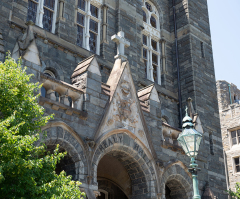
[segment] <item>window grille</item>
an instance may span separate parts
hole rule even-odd
[[[77,29],[77,45],[86,49],[94,53],[99,54],[100,48],[100,6],[96,6],[96,4],[92,4],[93,2],[92,0],[88,1],[82,0],[78,0],[77,4],[78,6],[77,15],[77,20],[76,18],[78,28]]]
[[[36,25],[41,27],[50,32],[54,33],[55,31],[55,27],[57,10],[57,6],[58,0],[29,0],[28,3],[28,8],[27,21],[32,20]]]
[[[159,84],[161,84],[160,70],[160,62],[161,64],[160,57],[160,46],[159,48],[160,34],[156,35],[154,31],[156,31],[160,32],[159,26],[157,25],[159,21],[157,17],[158,16],[158,12],[155,6],[148,0],[146,0],[145,3],[142,8],[143,8],[142,13],[143,11],[143,25],[147,27],[143,30],[142,35],[143,48],[142,52],[143,52],[142,56],[144,63],[146,75],[147,79],[148,79]],[[151,26],[151,28],[147,28],[150,26]]]

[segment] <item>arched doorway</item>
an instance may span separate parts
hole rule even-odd
[[[98,165],[97,173],[98,185],[99,190],[105,190],[108,194],[108,199],[128,199],[132,196],[140,196],[145,194],[148,192],[147,189],[146,179],[141,167],[133,157],[126,153],[121,151],[111,151],[102,157]],[[106,199],[106,197],[101,196],[98,198],[102,198]],[[102,195],[107,195],[103,193]]]
[[[157,183],[156,178],[156,172],[154,163],[151,154],[145,146],[137,140],[128,135],[132,132],[125,132],[117,131],[116,135],[109,132],[110,136],[106,136],[97,144],[92,160],[92,164],[94,165],[93,176],[93,183],[96,183],[98,186],[98,190],[108,191],[108,199],[118,199],[116,192],[115,186],[119,187],[118,191],[125,194],[120,199],[131,198],[137,198],[142,199],[155,198],[156,194]]]
[[[57,163],[55,171],[58,175],[64,170],[65,171],[67,176],[70,175],[71,175],[73,180],[74,179],[76,178],[76,172],[75,163],[69,153],[66,154],[68,155],[66,155],[61,159],[59,163]],[[47,147],[46,151],[50,151],[51,154],[53,154],[55,149],[56,149],[56,145],[47,145]],[[60,146],[59,147],[59,152],[62,153],[66,152],[66,150]]]
[[[165,198],[168,199],[188,199],[188,197],[186,191],[182,185],[176,180],[173,179],[168,181],[167,182],[165,186]]]

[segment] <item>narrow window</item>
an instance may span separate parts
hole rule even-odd
[[[36,19],[37,11],[38,1],[34,1],[30,0],[28,2],[28,10],[27,21],[31,21],[30,20],[34,22],[35,23],[36,23]]]
[[[232,141],[232,145],[236,145],[237,144],[236,131],[232,131],[231,134]]]
[[[154,82],[157,82],[157,75],[158,61],[158,55],[157,55],[153,53],[152,54],[153,69],[153,76]]]
[[[201,54],[202,58],[206,57],[204,55],[204,49],[203,42],[201,42]]]
[[[146,22],[147,22],[147,17],[145,11],[141,11],[143,12],[143,21]]]
[[[78,8],[85,11],[85,0],[78,0]]]
[[[153,40],[151,40],[151,44],[154,50],[157,51],[157,42]]]
[[[89,41],[90,51],[94,53],[96,53],[96,49],[97,39],[97,34],[95,34],[91,32],[90,31],[90,36]]]
[[[240,142],[240,128],[238,131],[237,129],[238,142],[239,144]]]
[[[98,8],[92,5],[91,5],[90,9],[91,13],[91,15],[97,18],[98,18]]]
[[[150,21],[151,25],[155,28],[156,28],[156,21],[155,17],[151,16]]]
[[[213,155],[214,155],[213,146],[213,141],[212,132],[210,132],[209,135],[210,151],[210,154]]]
[[[147,51],[144,47],[143,49],[143,58],[146,59],[147,59]]]
[[[77,26],[77,44],[78,46],[83,47],[83,28],[81,26]]]
[[[240,166],[239,161],[239,157],[235,158],[234,159],[235,167],[235,171],[238,172],[240,172]]]
[[[143,42],[143,44],[147,46],[147,36],[145,35],[142,36]]]

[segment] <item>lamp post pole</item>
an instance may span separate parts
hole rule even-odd
[[[193,156],[191,159],[191,162],[190,167],[192,167],[188,170],[191,172],[192,176],[193,184],[193,188],[194,194],[193,199],[200,199],[201,197],[199,193],[198,183],[197,174],[197,173],[200,169],[196,167],[198,167],[198,163],[197,165]]]

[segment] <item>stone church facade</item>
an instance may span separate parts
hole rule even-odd
[[[221,123],[222,137],[223,148],[224,150],[227,184],[228,188],[235,190],[235,184],[240,181],[240,170],[239,166],[240,148],[240,109],[240,91],[237,86],[233,84],[223,80],[218,80],[216,86],[217,84],[217,92],[219,108],[220,119]]]
[[[21,57],[28,72],[34,74],[33,81],[40,82],[43,86],[39,102],[45,109],[45,114],[56,114],[42,130],[47,132],[47,137],[42,139],[50,152],[59,144],[61,151],[67,151],[67,155],[56,168],[57,173],[64,170],[76,180],[82,181],[81,189],[86,193],[88,198],[115,199],[122,198],[141,199],[189,199],[193,197],[192,179],[188,167],[190,161],[176,140],[181,131],[181,123],[184,112],[182,107],[188,106],[196,130],[204,134],[197,160],[200,170],[199,175],[199,187],[202,198],[227,198],[224,162],[221,138],[211,41],[207,4],[206,0],[74,0],[24,0],[10,1],[0,0],[0,59],[4,60],[5,53],[9,50],[14,59]]]

